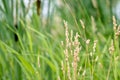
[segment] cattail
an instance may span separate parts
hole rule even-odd
[[[18,37],[16,33],[14,33],[14,39],[16,43],[18,41]],[[17,31],[18,27],[16,23],[14,26]]]
[[[41,4],[41,0],[37,0],[36,2],[37,8],[37,14],[40,15]]]

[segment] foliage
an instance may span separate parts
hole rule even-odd
[[[0,0],[0,12],[1,16],[0,21],[0,80],[58,80],[114,80],[119,80],[120,76],[119,63],[120,57],[119,52],[120,54],[120,39],[119,41],[120,33],[120,27],[115,17],[112,11],[113,4],[115,1],[111,0],[58,0],[61,4],[57,5],[55,0],[48,0],[48,13],[45,17],[42,13],[44,12],[41,10],[40,17],[37,13],[36,2],[32,2],[32,0],[28,0],[30,1],[26,7],[24,0]],[[18,38],[17,42],[15,39],[14,39],[16,34]],[[42,4],[41,9],[43,9],[44,4]],[[41,4],[46,1],[42,0]],[[14,27],[17,25],[19,27]]]

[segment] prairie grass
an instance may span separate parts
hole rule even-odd
[[[28,6],[25,6],[24,0],[0,0],[0,12],[1,16],[0,21],[0,80],[119,80],[120,76],[120,68],[119,70],[120,62],[119,64],[120,58],[120,30],[119,19],[111,12],[112,6],[111,1],[105,0],[70,0],[60,0],[61,4],[59,6],[55,4],[55,0],[49,0],[48,2],[49,10],[47,16],[44,17],[43,14],[36,11],[39,8],[43,9],[43,4],[36,9],[36,2],[33,1],[33,3],[29,2]],[[16,42],[14,33],[18,38]],[[14,28],[16,24],[19,28]],[[32,11],[31,16],[28,12]],[[44,3],[44,0],[42,0],[41,3]]]
[[[119,42],[118,38],[120,34],[119,26],[117,26],[116,20],[114,16],[113,17],[113,26],[114,36],[112,40],[111,36],[108,41],[105,43],[108,43],[104,46],[103,50],[99,51],[99,49],[98,49],[100,45],[99,43],[99,39],[95,40],[86,39],[86,37],[84,33],[82,34],[84,35],[83,37],[77,33],[74,36],[73,33],[72,29],[71,32],[68,30],[68,26],[66,21],[64,21],[65,31],[65,42],[62,41],[62,45],[64,49],[64,56],[63,60],[61,64],[62,68],[62,75],[61,80],[84,80],[88,79],[93,80],[105,79],[106,80],[113,79],[117,80],[119,75],[117,71],[116,70],[118,67],[118,63],[120,50],[119,49]],[[86,28],[82,20],[80,20],[81,25],[84,31],[85,27]],[[83,41],[81,42],[84,42],[85,46],[85,48],[83,48],[84,46],[82,46],[80,41],[79,40],[81,37]],[[105,53],[104,51],[105,48]]]

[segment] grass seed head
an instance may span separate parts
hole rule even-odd
[[[90,41],[90,39],[88,39],[87,41],[86,39],[86,44],[89,45]]]
[[[81,24],[83,29],[85,29],[85,26],[83,21],[81,19],[80,22]]]
[[[93,48],[93,52],[95,52],[97,41],[96,39],[94,42]]]
[[[109,48],[109,53],[112,54],[113,53],[115,49],[114,48],[114,44],[112,39],[111,44],[111,46]]]
[[[115,32],[117,28],[117,23],[114,15],[113,17],[113,28]]]

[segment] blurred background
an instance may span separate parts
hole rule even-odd
[[[119,11],[120,5],[120,1],[118,0],[83,0],[85,1],[79,0],[72,1],[64,0],[41,0],[41,15],[40,15],[42,27],[43,26],[48,28],[44,30],[48,30],[46,31],[51,32],[54,34],[56,34],[53,32],[57,32],[57,34],[61,34],[61,30],[59,33],[58,26],[62,31],[63,25],[63,20],[64,20],[68,21],[69,25],[69,27],[72,26],[72,29],[76,29],[79,30],[76,27],[80,26],[80,24],[79,20],[82,19],[86,24],[86,26],[91,24],[91,17],[92,15],[95,19],[96,25],[98,29],[96,32],[100,32],[106,36],[108,36],[108,34],[111,34],[112,20],[112,16],[115,15],[119,23],[120,17],[120,9]],[[29,3],[31,4],[31,8],[27,14],[28,18],[34,14],[35,9],[35,1],[24,0],[24,2],[26,6],[27,7]],[[88,34],[88,36],[93,34],[91,34],[89,33],[91,29],[90,28],[89,30],[90,26],[87,27],[88,31],[86,30]],[[58,25],[54,24],[56,23],[60,24]],[[32,5],[33,3],[34,5]],[[32,10],[33,8],[34,10]]]

